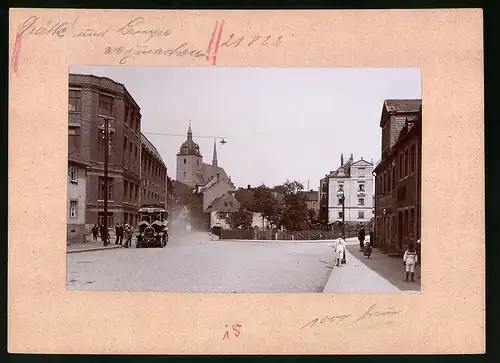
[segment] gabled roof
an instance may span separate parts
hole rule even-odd
[[[141,133],[141,142],[143,146],[144,147],[158,159],[162,164],[163,165],[165,165],[161,156],[153,144],[149,141],[145,135]]]
[[[346,177],[346,178],[350,177],[350,168],[352,164],[352,160],[350,159],[349,159],[344,163],[344,165],[340,167],[336,170],[330,173],[329,176],[329,177],[338,178]],[[344,171],[343,175],[342,176],[340,172],[342,170]]]
[[[239,201],[235,198],[233,192],[228,192],[222,196],[215,199],[210,204],[206,209],[205,212],[227,212],[229,213],[238,211],[241,205]],[[228,204],[226,207],[226,203]]]
[[[353,162],[351,166],[363,166],[363,165],[367,166],[371,166],[374,165],[370,162],[366,160],[362,159],[359,160],[355,162]]]
[[[389,99],[384,101],[384,106],[389,113],[412,113],[419,112],[420,108],[422,104],[422,99]]]

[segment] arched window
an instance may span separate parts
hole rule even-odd
[[[186,158],[184,158],[184,164],[186,164]]]

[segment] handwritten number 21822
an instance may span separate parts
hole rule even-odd
[[[266,47],[270,46],[274,47],[278,47],[281,43],[283,37],[279,36],[275,38],[271,36],[254,36],[253,38],[247,37],[248,38],[242,37],[236,37],[234,33],[229,35],[229,38],[222,43],[220,47],[226,47],[237,48],[242,44],[247,47],[256,46]]]

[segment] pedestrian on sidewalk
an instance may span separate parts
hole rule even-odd
[[[411,274],[411,281],[414,282],[414,278],[415,266],[418,262],[418,258],[417,253],[414,247],[413,243],[410,243],[408,248],[409,249],[405,251],[403,258],[404,263],[406,270],[406,276],[405,281],[408,282],[409,274]]]
[[[360,246],[360,251],[363,251],[364,246],[364,242],[366,233],[364,228],[362,227],[361,227],[358,233],[358,238]]]
[[[105,243],[106,241],[106,234],[104,224],[101,224],[100,229],[100,235],[101,241]]]
[[[127,248],[130,246],[131,246],[132,233],[132,229],[130,225],[126,224],[124,228],[124,232],[125,240],[124,247]]]
[[[119,225],[120,224],[116,223],[115,228],[115,245],[119,244],[118,243],[119,237]]]
[[[91,231],[92,231],[93,240],[96,241],[97,241],[98,232],[98,228],[97,224],[93,224],[95,225],[93,226]]]
[[[335,250],[337,254],[336,262],[336,266],[340,266],[341,263],[344,264],[346,263],[345,252],[346,247],[345,245],[345,241],[342,233],[340,233],[336,242],[335,246]]]
[[[119,232],[118,238],[119,236],[119,242],[118,240],[119,245],[121,245],[123,244],[124,232],[124,227],[123,223],[120,223],[118,229],[118,234]]]

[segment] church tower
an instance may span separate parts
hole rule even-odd
[[[214,138],[213,156],[212,165],[216,167],[218,166],[217,153],[216,146],[216,142]]]
[[[200,151],[199,145],[194,142],[192,136],[191,121],[189,124],[187,135],[187,139],[181,146],[178,154],[177,155],[177,162],[176,175],[177,181],[181,182],[190,186],[195,187],[198,181],[196,174],[202,172],[203,168],[202,155]]]

